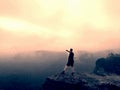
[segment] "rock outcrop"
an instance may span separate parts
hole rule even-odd
[[[116,75],[112,76],[114,75],[110,76],[100,76],[93,74],[74,74],[73,76],[70,74],[58,74],[54,75],[50,77],[48,77],[43,85],[43,90],[120,90],[120,76],[114,76]]]
[[[108,55],[109,56],[105,58],[101,58],[96,61],[96,65],[94,71],[95,74],[102,75],[115,74],[120,75],[120,55],[118,54],[112,54],[112,53]]]

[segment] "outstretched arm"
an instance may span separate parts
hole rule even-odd
[[[66,50],[66,51],[70,53],[70,51]]]

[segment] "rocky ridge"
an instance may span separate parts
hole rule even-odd
[[[67,74],[61,75],[63,74],[57,74],[47,78],[43,86],[43,90],[69,90],[67,89],[72,90],[120,90],[120,76],[116,75],[104,76],[105,77],[101,76],[100,76],[93,74],[88,74],[84,73],[84,74],[77,73],[72,76],[71,74]]]

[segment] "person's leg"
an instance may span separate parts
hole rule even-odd
[[[64,68],[64,72],[67,70],[68,66],[66,65]]]
[[[72,73],[70,74],[74,75],[75,71],[73,66],[71,67]]]
[[[71,64],[72,75],[73,75],[75,71],[74,68],[74,60]]]
[[[68,67],[67,65],[64,67],[64,71],[63,69],[62,73],[63,75],[66,71]]]
[[[73,66],[70,68],[72,69],[72,73],[76,72],[75,71]]]

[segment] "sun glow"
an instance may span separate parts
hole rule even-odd
[[[119,9],[120,7],[117,3],[120,1],[114,0],[115,1],[109,0],[57,0],[6,0],[0,0],[0,45],[1,45],[0,49],[2,52],[3,48],[7,51],[8,50],[12,47],[17,47],[18,49],[16,50],[21,50],[22,47],[24,51],[25,50],[34,49],[46,49],[54,50],[54,48],[58,50],[59,48],[59,50],[71,47],[75,48],[84,49],[97,50],[99,49],[110,48],[117,45],[113,45],[113,41],[116,40],[114,44],[120,45],[119,39],[120,19]],[[109,45],[105,43],[109,42]],[[27,48],[23,48],[25,45],[26,47]],[[2,32],[5,31],[5,33]],[[16,42],[19,41],[21,42]]]

